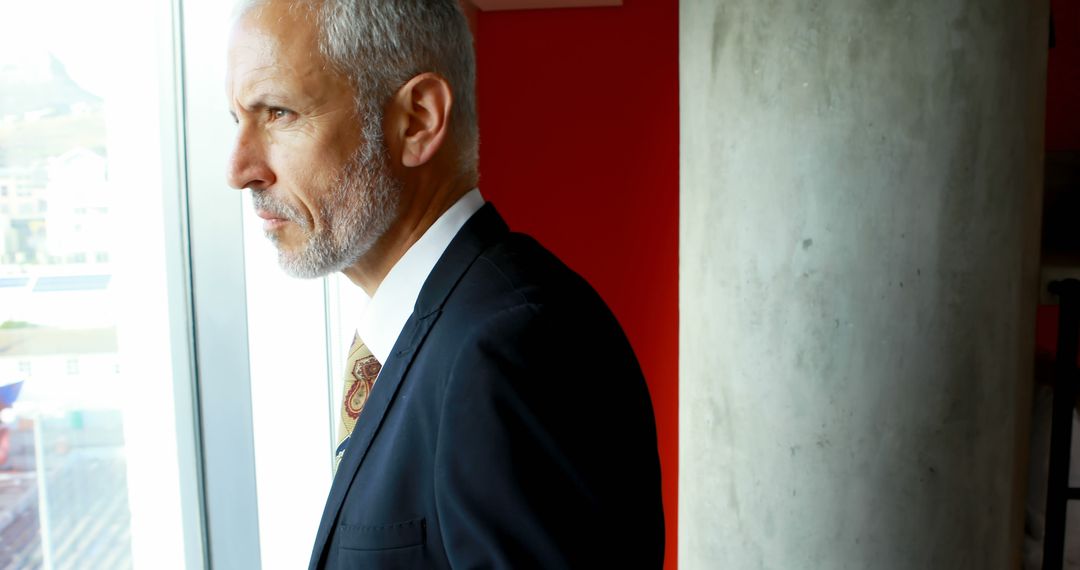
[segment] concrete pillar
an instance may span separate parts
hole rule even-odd
[[[687,569],[1015,570],[1021,527],[1036,290],[1048,7],[1046,0],[680,0],[681,177],[680,566]]]

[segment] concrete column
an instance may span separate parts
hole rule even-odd
[[[680,566],[685,569],[810,570],[1015,569],[1022,528],[1022,481],[1025,470],[1036,288],[1048,7],[1045,0],[680,0],[681,177]]]

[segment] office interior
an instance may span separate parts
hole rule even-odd
[[[658,432],[666,526],[666,569],[1080,569],[1080,498],[1080,423],[1079,380],[1064,301],[1080,267],[1080,5],[1070,0],[919,0],[866,3],[849,0],[461,0],[475,34],[481,144],[480,189],[515,229],[536,237],[598,290],[627,333],[649,386]],[[246,193],[227,188],[223,173],[234,131],[224,97],[225,49],[234,3],[217,0],[11,0],[0,5],[0,568],[287,569],[305,567],[333,472],[334,428],[345,358],[363,299],[345,277],[297,281],[282,274]],[[1052,485],[1051,447],[1067,478]]]

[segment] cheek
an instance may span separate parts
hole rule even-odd
[[[340,125],[322,125],[322,129],[310,124],[310,128],[276,133],[274,143],[275,157],[286,171],[278,176],[280,181],[286,184],[280,189],[288,193],[293,203],[307,219],[314,231],[323,231],[329,220],[322,219],[323,206],[337,189],[338,179],[353,154],[355,147],[351,138],[343,134],[344,127]]]
[[[283,199],[287,199],[300,215],[304,216],[314,229],[318,230],[324,224],[320,214],[321,207],[334,183],[334,171],[321,161],[316,153],[312,153],[309,149],[297,148],[284,148],[277,155],[276,166],[278,180],[277,189]]]

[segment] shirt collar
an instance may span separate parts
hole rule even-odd
[[[479,189],[473,189],[457,201],[452,207],[442,214],[417,242],[413,244],[391,269],[383,280],[360,317],[357,333],[378,360],[385,364],[406,322],[411,315],[420,292],[430,273],[462,226],[485,204]]]

